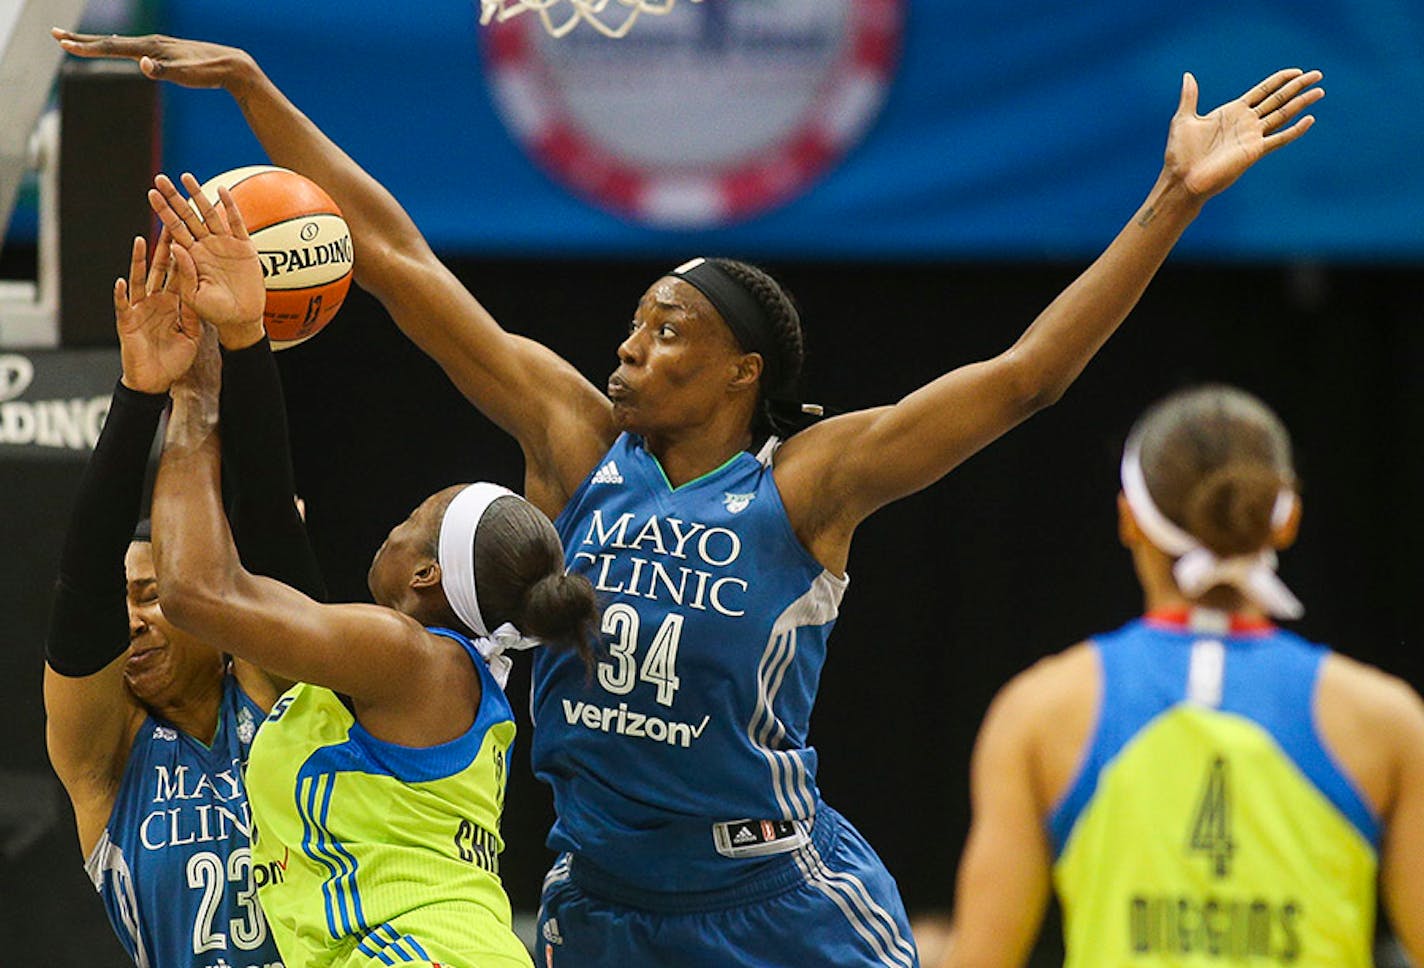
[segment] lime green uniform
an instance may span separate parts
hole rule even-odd
[[[254,878],[267,919],[286,964],[306,968],[437,964],[446,968],[529,968],[530,957],[511,929],[511,910],[498,875],[499,825],[505,788],[507,755],[516,730],[508,700],[469,641],[446,630],[432,629],[464,647],[482,678],[482,699],[474,724],[463,736],[431,748],[409,748],[381,741],[365,731],[339,697],[328,689],[299,683],[278,700],[254,741],[248,768],[248,793],[256,827],[253,839]]]
[[[1079,775],[1048,821],[1057,854],[1052,875],[1063,907],[1067,966],[1133,966],[1296,965],[1334,968],[1369,967],[1372,963],[1379,829],[1377,819],[1324,746],[1314,727],[1314,692],[1326,650],[1266,625],[1208,633],[1155,614],[1093,641],[1104,675],[1099,721]]]

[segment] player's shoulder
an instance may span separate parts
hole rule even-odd
[[[1342,704],[1365,722],[1394,734],[1424,737],[1424,700],[1407,681],[1370,664],[1330,651],[1323,662],[1320,680],[1320,698],[1322,702]]]
[[[990,717],[1012,722],[1029,731],[1047,728],[1083,709],[1095,708],[1100,688],[1100,664],[1096,649],[1088,640],[1041,658],[1009,680],[997,693],[990,708]]]
[[[847,455],[843,449],[852,443],[855,437],[861,433],[883,413],[891,409],[887,407],[876,407],[828,417],[798,431],[783,442],[776,452],[775,465],[779,473],[788,466],[793,469],[801,463],[844,459]]]

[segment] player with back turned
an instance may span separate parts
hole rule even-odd
[[[1275,574],[1276,551],[1293,543],[1300,507],[1287,429],[1264,404],[1240,390],[1216,386],[1180,392],[1147,411],[1129,435],[1122,463],[1118,532],[1131,554],[1147,605],[1144,617],[1033,666],[1000,691],[982,726],[972,765],[973,822],[961,866],[947,968],[1023,965],[1037,933],[1052,883],[1063,905],[1067,966],[1291,965],[1336,968],[1372,966],[1377,886],[1406,951],[1424,959],[1424,705],[1408,684],[1274,627],[1270,618],[1298,618],[1301,606]]]

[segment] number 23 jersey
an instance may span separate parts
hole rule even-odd
[[[622,434],[556,520],[570,571],[587,576],[599,593],[601,612],[597,666],[591,676],[568,651],[538,650],[534,663],[532,760],[536,774],[553,788],[558,819],[548,841],[555,850],[570,851],[630,885],[653,891],[717,890],[754,873],[759,860],[720,854],[711,825],[736,820],[810,823],[819,800],[815,779],[817,755],[807,743],[807,729],[827,643],[847,581],[826,571],[796,538],[773,479],[770,444],[759,457],[742,451],[719,468],[675,489],[637,436]]]
[[[218,726],[211,747],[153,716],[146,718],[135,738],[108,824],[85,865],[123,946],[139,968],[272,968],[283,964],[257,900],[250,846],[251,822],[243,773],[255,731],[266,715],[244,692],[230,673],[224,679]]]

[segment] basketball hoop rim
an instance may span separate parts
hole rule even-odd
[[[623,20],[615,24],[605,21],[603,14],[613,0],[481,0],[480,26],[506,22],[512,18],[531,11],[538,14],[540,22],[548,34],[556,39],[566,36],[583,21],[606,37],[620,40],[629,33],[640,16],[645,13],[660,16],[670,13],[678,0],[617,0],[618,5],[626,10]],[[560,21],[552,11],[562,5],[567,5],[567,17]],[[692,3],[699,3],[703,0],[685,0]]]

